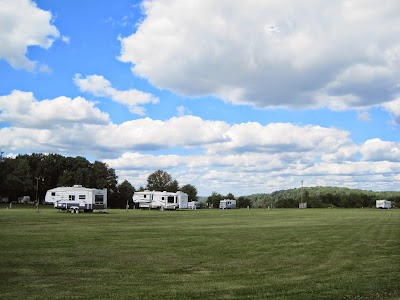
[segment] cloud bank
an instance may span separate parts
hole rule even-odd
[[[344,130],[313,125],[299,125],[288,123],[272,123],[265,125],[255,122],[232,124],[222,121],[207,120],[191,115],[185,115],[164,120],[154,120],[150,118],[142,118],[115,125],[105,113],[96,108],[94,103],[80,97],[73,99],[63,96],[52,99],[37,100],[31,92],[13,91],[10,95],[0,96],[0,121],[9,125],[0,129],[0,147],[11,153],[26,153],[26,148],[33,152],[61,153],[67,155],[79,155],[94,156],[106,162],[117,171],[121,180],[128,179],[135,187],[144,186],[148,175],[158,169],[163,169],[171,173],[182,184],[190,183],[195,185],[203,196],[215,191],[225,193],[232,192],[236,195],[267,192],[279,189],[298,187],[301,180],[312,182],[315,185],[334,185],[361,188],[396,190],[400,181],[400,143],[384,141],[380,139],[371,139],[359,144],[353,142],[349,132]]]

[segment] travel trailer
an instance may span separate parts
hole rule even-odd
[[[86,188],[79,185],[75,185],[72,187],[59,187],[48,190],[45,197],[45,203],[53,204],[55,208],[63,210],[68,210],[73,213],[77,213],[80,211],[88,211],[99,210],[107,208],[107,188],[102,189]]]
[[[175,193],[174,192],[158,191],[152,191],[146,190],[139,192],[135,192],[132,197],[134,204],[139,208],[158,209],[162,210],[167,209],[172,209],[174,210],[178,208],[183,209],[188,209],[188,196],[186,193],[179,191]]]
[[[219,208],[224,209],[236,208],[236,200],[226,199],[220,201]]]
[[[386,209],[390,209],[391,207],[391,201],[385,200],[376,200],[376,208]]]

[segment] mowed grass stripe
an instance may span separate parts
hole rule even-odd
[[[1,209],[0,214],[1,261],[0,266],[0,299],[269,299],[394,299],[400,296],[399,280],[400,210],[347,209],[268,210],[264,209],[173,211],[109,210],[109,214],[70,214],[51,209],[43,209],[38,213],[33,209]]]

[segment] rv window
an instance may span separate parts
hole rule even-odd
[[[161,199],[164,200],[165,200],[163,196]]]
[[[79,195],[79,199],[81,200],[85,200],[86,199],[86,195]]]
[[[52,191],[51,196],[55,196],[56,194],[57,193],[53,192]]]
[[[143,198],[146,198],[147,195],[143,195]]]
[[[75,195],[69,195],[69,200],[71,201],[75,201]]]
[[[172,196],[168,196],[168,203],[175,203],[175,198]]]
[[[103,195],[95,195],[95,204],[103,204]]]

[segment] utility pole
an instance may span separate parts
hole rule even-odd
[[[35,177],[36,181],[37,181],[36,188],[36,200],[37,212],[39,212],[39,202],[38,195],[38,191],[39,183],[38,185],[39,181],[39,177]]]
[[[303,202],[303,180],[301,180],[301,205]]]

